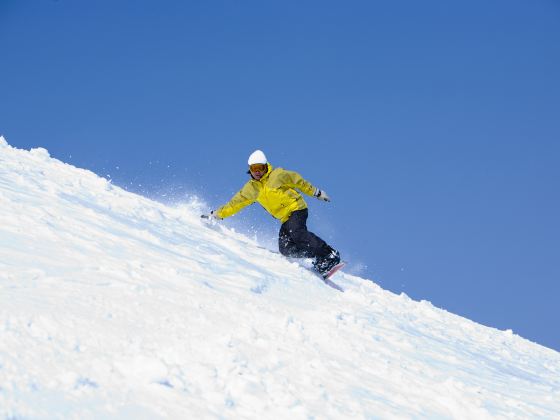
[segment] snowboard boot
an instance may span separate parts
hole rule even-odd
[[[315,269],[324,277],[328,274],[331,269],[341,262],[339,251],[332,249],[330,253],[325,257],[321,258],[317,258],[314,264]]]

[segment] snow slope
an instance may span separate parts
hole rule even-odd
[[[44,148],[27,151],[12,148],[0,137],[0,418],[194,418],[267,419],[416,418],[560,418],[560,354],[512,334],[485,327],[421,302],[385,291],[372,282],[342,273],[333,278],[347,290],[344,294],[330,288],[302,267],[264,249],[242,235],[221,227],[210,229],[201,222],[196,204],[173,208],[124,191],[92,173],[52,159]]]

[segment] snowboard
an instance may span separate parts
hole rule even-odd
[[[314,270],[311,271],[318,275],[322,279],[324,283],[333,288],[342,292],[344,292],[344,289],[337,284],[333,282],[333,281],[329,279],[338,271],[346,265],[346,262],[341,261],[340,263],[336,265],[327,273],[323,275]]]

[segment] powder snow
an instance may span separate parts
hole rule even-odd
[[[333,278],[346,292],[333,290],[302,266],[262,247],[253,240],[220,225],[210,228],[201,221],[197,203],[169,206],[126,191],[91,172],[57,161],[45,149],[19,150],[0,138],[0,419],[106,418],[287,419],[445,418],[472,419],[501,418],[560,418],[560,354],[506,331],[489,328],[421,302],[383,290],[373,281],[338,272]]]

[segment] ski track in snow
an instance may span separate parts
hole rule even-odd
[[[421,302],[383,290],[373,282],[339,272],[332,279],[346,290],[344,294],[332,289],[300,265],[259,247],[255,242],[218,224],[210,230],[200,219],[195,206],[169,207],[123,190],[92,173],[52,159],[45,149],[18,150],[0,138],[0,419],[33,418],[212,418],[251,419],[432,418],[560,418],[560,354],[508,332],[489,328]]]

